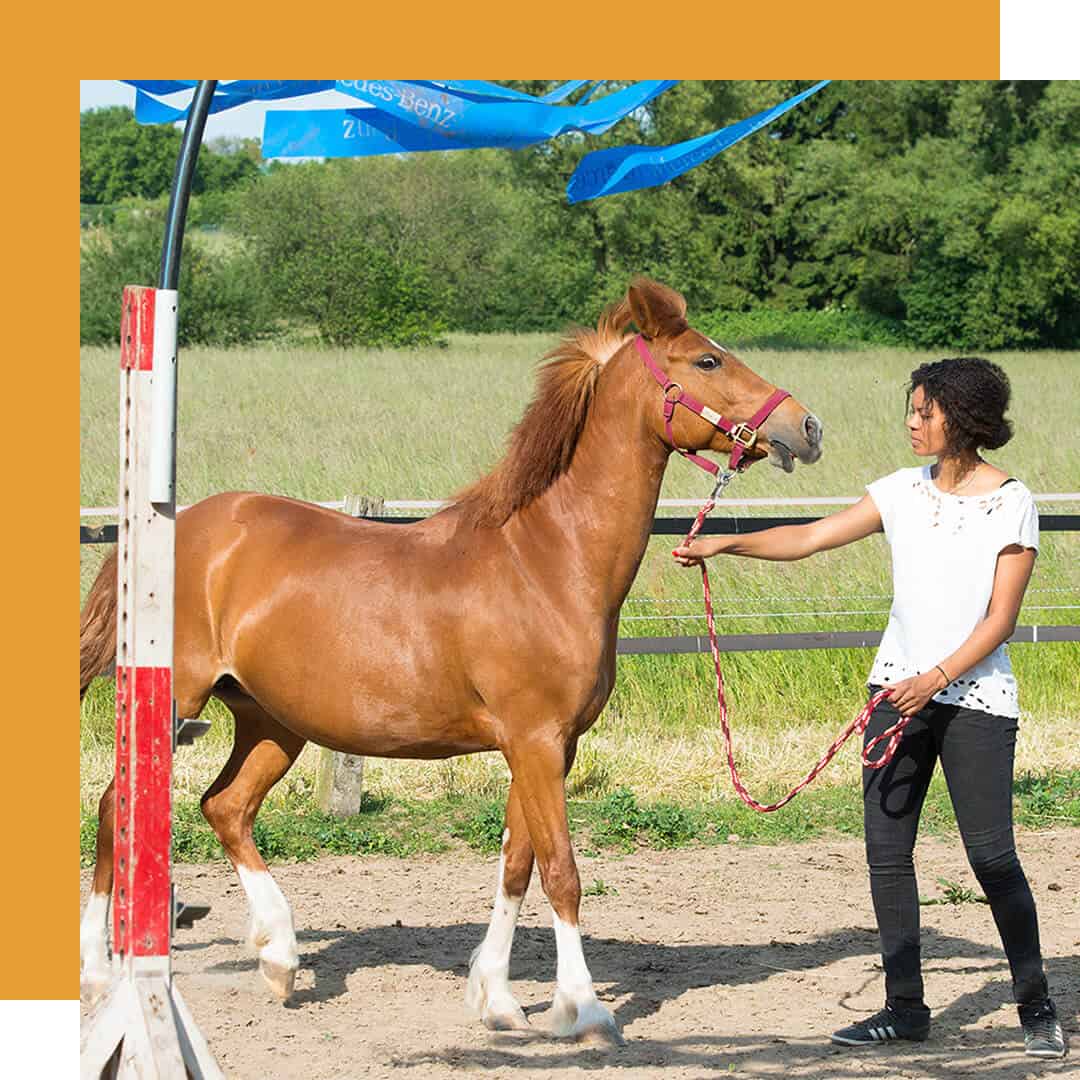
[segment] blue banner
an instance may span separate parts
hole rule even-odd
[[[411,80],[415,85],[432,88],[440,91],[447,90],[457,95],[478,103],[487,102],[522,101],[548,103],[557,103],[564,100],[580,88],[589,84],[592,80],[573,80],[562,84],[546,94],[539,97],[482,80]]]
[[[447,149],[481,145],[514,148],[525,147],[571,131],[599,134],[606,131],[622,118],[675,84],[675,80],[646,80],[585,105],[563,106],[536,101],[478,102],[444,88],[440,89],[402,80],[339,80],[336,88],[375,107],[375,113],[369,122],[393,139],[397,137],[387,127],[395,121],[437,134],[447,141]]]
[[[188,113],[188,107],[180,108],[169,105],[137,88],[136,94],[135,113],[135,120],[141,124],[151,124],[170,123],[185,120]],[[222,95],[215,95],[211,100],[209,112],[213,114],[235,107],[243,101],[234,102]]]
[[[265,101],[286,99],[334,89],[334,80],[235,80],[218,86],[217,92],[242,101]]]
[[[262,149],[264,157],[353,157],[491,147],[523,148],[571,131],[598,135],[675,84],[677,80],[645,80],[591,100],[606,81],[569,80],[539,98],[483,80],[237,80],[219,85],[209,107],[214,114],[249,102],[283,100],[335,88],[366,103],[367,108],[267,111]],[[569,203],[666,183],[759,130],[827,85],[826,79],[781,104],[705,136],[665,147],[629,146],[596,151],[584,157],[566,187]],[[141,123],[164,123],[185,120],[189,108],[170,105],[157,98],[193,89],[195,80],[122,80],[136,88],[136,119]],[[560,104],[584,86],[588,89],[575,105]]]
[[[166,95],[185,90],[193,89],[196,85],[196,80],[119,80],[126,84],[159,96]]]
[[[573,203],[621,192],[661,185],[688,171],[764,127],[827,85],[832,80],[823,80],[809,89],[774,107],[712,133],[680,143],[662,147],[630,146],[599,150],[584,156],[570,180],[567,189],[568,202]]]
[[[254,101],[270,101],[286,99],[334,89],[334,80],[235,80],[219,85],[211,101],[210,113],[214,114]],[[120,80],[136,88],[136,121],[145,124],[174,122],[186,119],[190,105],[175,107],[155,99],[149,94],[166,95],[195,87],[195,82],[131,80]]]
[[[185,116],[185,111],[163,103],[137,87],[135,106],[135,120],[141,124],[153,124],[171,122],[181,119]]]
[[[358,157],[439,151],[448,152],[488,147],[492,144],[484,138],[447,138],[440,134],[387,117],[374,108],[352,109],[268,110],[264,123],[262,151],[263,158],[316,157]]]
[[[212,100],[210,112],[216,113],[239,106],[251,101],[271,101],[303,96],[335,88],[335,80],[236,80],[219,85]],[[518,102],[553,104],[564,100],[592,80],[572,80],[539,97],[481,80],[416,80],[413,85],[430,89],[440,94],[448,92],[470,102],[480,104]],[[136,120],[145,124],[185,121],[189,106],[173,106],[155,99],[195,88],[196,80],[120,80],[136,88]]]
[[[449,144],[445,138],[402,124],[397,140],[366,122],[377,112],[373,109],[360,108],[347,110],[335,109],[268,111],[265,117],[262,150],[263,158],[308,157],[360,157],[402,153],[466,148],[459,143]]]

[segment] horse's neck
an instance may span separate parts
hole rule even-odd
[[[650,537],[655,510],[670,450],[646,428],[645,411],[648,405],[643,396],[653,389],[639,374],[636,366],[607,374],[612,377],[603,378],[569,468],[536,502],[535,512],[549,519],[557,530],[561,541],[548,557],[565,561],[568,579],[588,583],[587,593],[598,610],[612,615],[620,607],[633,582]]]

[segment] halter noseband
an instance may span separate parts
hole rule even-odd
[[[734,444],[729,462],[728,478],[747,464],[743,459],[746,450],[755,445],[761,425],[790,393],[777,388],[747,422],[733,423],[709,407],[685,392],[680,384],[669,379],[652,357],[642,335],[635,337],[635,345],[645,365],[664,391],[664,415],[666,435],[673,449],[712,475],[720,474],[720,466],[706,458],[677,446],[672,429],[672,420],[676,406],[681,404],[710,423],[730,438]]]

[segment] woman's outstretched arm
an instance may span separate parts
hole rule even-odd
[[[775,561],[793,561],[805,558],[818,552],[840,547],[882,530],[882,522],[877,507],[869,495],[864,495],[855,505],[806,525],[782,526],[742,535],[697,537],[690,545],[677,547],[673,552],[676,561],[685,566],[700,565],[703,559],[719,554],[728,554]]]

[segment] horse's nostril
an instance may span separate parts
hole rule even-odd
[[[804,431],[807,439],[811,445],[816,445],[820,443],[822,438],[822,423],[812,414],[807,414],[803,422]]]

